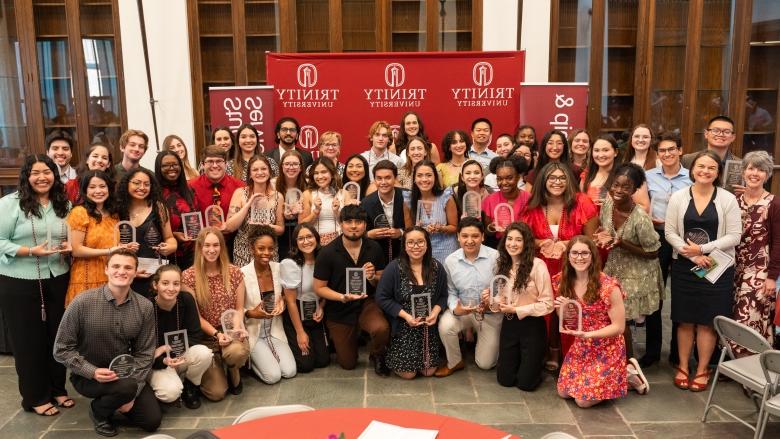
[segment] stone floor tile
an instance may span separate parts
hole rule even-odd
[[[434,405],[430,393],[426,394],[414,395],[367,395],[366,407],[374,407],[391,408],[406,409],[427,412],[435,413]]]
[[[486,425],[526,423],[531,422],[531,418],[526,405],[522,403],[475,404],[440,404],[436,403],[435,408],[437,414],[459,418],[467,419],[470,421]]]
[[[281,382],[273,385],[267,385],[253,378],[245,379],[245,384],[243,393],[238,397],[230,398],[225,409],[220,416],[234,417],[251,408],[262,406],[270,406],[277,405],[279,395],[282,384]],[[284,383],[289,380],[283,380]],[[294,380],[299,378],[292,378]]]
[[[672,383],[660,384],[651,385],[651,391],[646,395],[639,395],[632,391],[625,397],[615,402],[615,406],[628,422],[689,421],[698,421],[703,413],[704,403],[696,393],[677,389]]]
[[[0,429],[0,438],[18,438],[39,437],[50,428],[60,415],[51,417],[46,417],[38,416],[34,414],[25,412],[19,409],[17,413],[6,422]]]
[[[199,418],[196,425],[195,425],[198,430],[211,430],[231,425],[235,418],[236,417],[223,417],[221,418]]]
[[[432,382],[438,379],[434,377],[423,377],[419,376],[412,380],[408,380],[402,379],[396,376],[385,377],[381,377],[372,372],[367,374],[367,395],[394,395],[417,394],[426,394],[430,395],[432,391]]]
[[[578,438],[582,437],[580,432],[576,425],[570,424],[560,424],[529,423],[525,424],[501,424],[491,426],[507,433],[513,434],[525,439],[539,439],[547,434],[555,432],[563,432]]]
[[[365,378],[354,378],[346,379],[342,378],[324,379],[304,379],[298,378],[281,383],[278,404],[305,404],[315,408],[332,407],[362,407],[364,402]]]
[[[431,382],[434,400],[435,403],[473,403],[477,402],[475,391],[473,387],[472,382],[468,374],[459,372],[447,378],[436,378]]]
[[[525,393],[525,402],[534,423],[551,424],[573,424],[575,421],[568,403],[558,395],[556,388],[550,384],[543,383],[536,391]]]
[[[475,367],[469,369],[468,372],[471,377],[474,388],[477,394],[477,401],[483,403],[514,402],[525,403],[524,392],[516,387],[506,387],[499,385],[496,379],[495,370],[484,371]]]
[[[573,415],[576,422],[585,436],[592,435],[598,435],[602,436],[611,435],[619,435],[632,434],[631,430],[627,424],[625,423],[612,402],[607,401],[590,408],[585,409],[577,407],[573,400],[567,400],[567,403]]]

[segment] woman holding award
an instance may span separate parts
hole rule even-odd
[[[428,232],[422,227],[415,226],[405,231],[399,257],[389,263],[385,269],[377,287],[376,302],[391,319],[391,340],[387,355],[387,366],[403,379],[414,379],[418,374],[431,377],[444,360],[440,356],[442,346],[437,327],[439,314],[447,307],[447,275],[442,264],[432,257],[431,241]]]
[[[211,401],[221,401],[229,390],[234,395],[240,394],[243,389],[239,369],[245,364],[249,354],[246,331],[239,327],[231,332],[222,326],[222,314],[229,310],[238,311],[239,317],[243,313],[245,296],[244,276],[240,269],[230,263],[224,238],[220,230],[212,227],[206,227],[200,233],[195,244],[195,264],[182,273],[182,290],[191,293],[195,297],[200,316],[200,325],[207,338],[204,342],[213,351],[214,361],[202,377],[201,394]],[[229,375],[225,376],[225,366]]]
[[[570,240],[565,251],[562,272],[552,277],[552,285],[555,296],[555,307],[559,309],[573,307],[574,315],[566,319],[562,332],[574,336],[575,342],[564,358],[557,385],[558,394],[563,398],[573,398],[579,407],[588,408],[603,401],[626,396],[629,384],[640,394],[646,394],[649,390],[649,385],[638,364],[633,358],[626,364],[623,333],[625,324],[623,301],[624,295],[617,280],[602,273],[596,245],[591,239],[584,236],[576,236]]]
[[[301,155],[298,151],[293,149],[284,153],[281,157],[280,169],[281,168],[280,176],[276,178],[273,184],[277,192],[283,196],[285,200],[283,213],[284,219],[284,233],[279,237],[278,246],[279,259],[283,259],[288,257],[291,250],[295,247],[292,238],[292,232],[298,224],[299,216],[302,212],[303,208],[302,201],[302,195],[306,188],[306,180],[303,168],[303,159]]]
[[[299,222],[310,222],[314,224],[321,238],[322,246],[326,245],[335,239],[341,232],[337,219],[343,202],[343,197],[340,192],[339,179],[334,166],[330,160],[319,158],[314,161],[309,169],[308,181],[309,187],[303,194],[303,212],[299,217]]]
[[[491,161],[491,168],[495,171],[496,181],[499,190],[490,195],[483,200],[481,207],[486,217],[488,236],[494,235],[498,240],[503,236],[501,228],[505,227],[510,223],[519,221],[526,208],[530,197],[529,193],[518,188],[518,184],[528,170],[528,166],[524,158],[516,156],[505,158],[495,158],[496,162]],[[500,205],[508,205],[511,209],[511,217],[502,218],[506,223],[496,229],[496,207]]]
[[[515,386],[525,391],[533,391],[542,382],[542,369],[547,348],[545,315],[553,311],[553,299],[549,273],[543,261],[535,257],[534,237],[528,225],[521,222],[514,222],[507,229],[498,246],[498,256],[496,266],[496,275],[507,276],[509,294],[499,303],[499,309],[504,315],[499,341],[499,354],[496,368],[498,384],[508,387]]]
[[[682,389],[697,392],[706,390],[709,383],[709,372],[708,365],[717,341],[717,336],[712,326],[714,317],[719,315],[732,316],[734,301],[734,266],[735,246],[739,244],[742,233],[741,211],[734,195],[719,186],[722,164],[718,155],[709,150],[697,153],[691,162],[690,175],[693,185],[672,194],[667,207],[665,222],[665,237],[674,249],[673,261],[670,275],[672,300],[671,319],[678,324],[677,334],[679,363],[673,384]],[[698,356],[698,366],[692,380],[689,375],[688,364],[695,337]]]
[[[296,363],[285,334],[281,315],[285,308],[282,296],[281,276],[279,269],[280,264],[271,260],[276,252],[276,232],[269,227],[262,225],[253,229],[248,239],[253,255],[252,262],[241,268],[244,278],[246,293],[244,304],[244,313],[248,334],[250,354],[250,366],[257,376],[266,384],[276,384],[282,378],[293,378],[296,374]]]
[[[440,262],[458,248],[458,243],[455,235],[458,221],[456,204],[452,196],[451,186],[444,189],[439,185],[439,177],[434,164],[427,159],[417,163],[413,169],[414,181],[410,196],[410,200],[404,212],[405,216],[405,224],[407,228],[417,225],[423,225],[430,234],[431,245],[433,257]]]
[[[458,218],[463,217],[463,196],[468,192],[473,192],[479,194],[479,202],[476,208],[481,209],[481,202],[492,193],[492,189],[484,184],[484,172],[481,164],[475,160],[471,159],[463,163],[460,175],[456,184],[451,186],[453,191],[453,196],[456,203]],[[480,214],[484,218],[484,211]]]
[[[80,293],[86,290],[98,287],[106,282],[105,265],[108,256],[115,247],[115,227],[119,220],[113,187],[114,181],[107,173],[98,170],[89,172],[81,176],[80,198],[83,202],[71,210],[67,220],[71,233],[72,259],[70,280],[65,300],[65,307]],[[134,251],[139,250],[137,242],[117,246]]]
[[[156,270],[163,257],[174,254],[178,247],[176,239],[172,232],[168,210],[162,199],[159,183],[150,170],[139,168],[126,174],[117,187],[117,203],[120,221],[128,221],[135,229],[136,241],[139,245],[136,254],[139,258],[139,264],[136,277],[131,287],[134,291],[146,297],[150,297],[150,279]]]
[[[173,150],[163,150],[158,155],[155,162],[155,175],[162,188],[162,198],[168,209],[172,232],[177,242],[177,248],[173,262],[182,269],[188,269],[193,262],[195,236],[190,237],[186,236],[182,221],[182,214],[197,212],[201,210],[192,190],[187,183],[184,162]]]
[[[341,173],[341,180],[342,186],[350,182],[353,182],[358,184],[360,188],[360,196],[361,200],[377,190],[376,186],[373,182],[371,177],[368,172],[369,167],[367,159],[360,154],[354,154],[348,158]]]
[[[303,223],[295,228],[292,235],[295,246],[288,259],[283,260],[280,264],[280,274],[287,311],[283,316],[283,324],[289,346],[295,359],[297,372],[308,373],[314,369],[328,366],[330,362],[330,354],[328,349],[323,321],[324,299],[319,299],[313,288],[313,278],[315,259],[320,250],[319,235],[311,224]]]
[[[254,228],[260,225],[268,225],[278,236],[284,232],[284,196],[275,190],[271,183],[271,161],[263,155],[258,155],[249,159],[246,187],[238,189],[233,193],[225,227],[225,232],[232,232],[237,230],[233,252],[233,262],[241,268],[252,260],[252,247],[249,241],[249,236]]]
[[[65,367],[53,359],[52,348],[63,313],[69,273],[67,253],[69,245],[66,241],[64,249],[61,231],[66,229],[65,219],[71,206],[66,197],[56,164],[46,155],[30,155],[25,158],[20,171],[18,190],[0,199],[0,263],[0,281],[3,286],[0,303],[13,345],[13,351],[23,409],[44,416],[52,416],[59,413],[57,406],[69,408],[74,406],[74,401],[68,397],[65,385]],[[50,230],[52,242],[47,242]]]

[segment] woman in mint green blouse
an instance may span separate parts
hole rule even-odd
[[[68,396],[65,387],[66,368],[53,359],[52,347],[64,309],[64,299],[69,280],[69,246],[66,219],[70,207],[54,161],[44,155],[30,155],[25,160],[21,170],[17,191],[0,199],[0,283],[4,287],[0,295],[0,304],[14,347],[14,355],[23,409],[44,416],[52,416],[59,413],[57,406],[69,408],[75,404]]]

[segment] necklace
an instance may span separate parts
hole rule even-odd
[[[36,261],[37,278],[38,280],[39,292],[41,303],[41,318],[42,322],[46,322],[47,318],[43,293],[41,274],[40,265],[40,257],[35,255]],[[38,246],[33,216],[30,214],[30,220],[33,238],[33,246]]]
[[[766,191],[762,190],[762,191],[754,200],[751,196],[749,199],[747,191],[744,193],[742,197],[743,200],[748,207],[751,207],[760,201],[764,196]]]
[[[561,206],[559,219],[558,224],[559,227],[557,235],[552,233],[552,224],[549,218],[549,206],[545,205],[543,208],[543,213],[552,239],[556,242],[558,241],[566,219],[566,210]]]

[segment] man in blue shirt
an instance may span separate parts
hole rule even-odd
[[[469,328],[479,327],[474,360],[479,368],[488,370],[496,365],[498,354],[499,335],[503,318],[501,313],[491,313],[486,306],[486,290],[494,274],[498,252],[482,244],[484,239],[484,225],[479,219],[467,217],[461,219],[457,227],[458,240],[461,248],[448,256],[444,264],[448,277],[448,309],[442,314],[439,324],[439,333],[447,354],[447,364],[440,367],[434,374],[438,377],[446,377],[459,370],[464,368],[458,337],[460,332]]]
[[[497,154],[493,151],[489,149],[489,144],[491,139],[492,123],[486,118],[479,118],[472,122],[471,129],[471,136],[473,143],[469,151],[469,158],[477,161],[482,165],[484,175],[487,175],[490,162]]]

